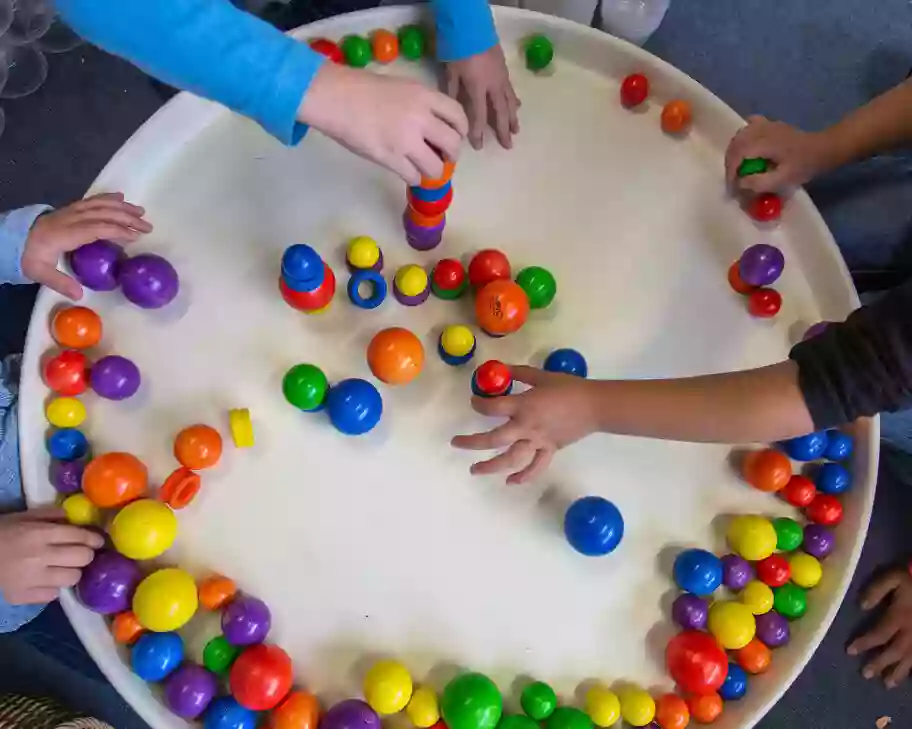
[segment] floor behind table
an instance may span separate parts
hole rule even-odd
[[[673,0],[667,18],[647,47],[696,78],[743,114],[762,113],[810,128],[819,128],[904,78],[912,66],[912,7],[906,0],[835,0],[827,4],[811,0],[771,3],[766,0]],[[48,81],[33,97],[3,102],[8,126],[0,140],[0,209],[38,202],[61,204],[80,197],[109,158],[167,96],[137,70],[87,46],[51,59]],[[912,684],[891,692],[860,677],[860,662],[844,655],[845,644],[864,619],[857,606],[858,590],[876,569],[912,554],[912,457],[887,452],[884,456],[873,519],[857,577],[829,635],[797,682],[759,727],[766,729],[825,727],[829,729],[864,729],[883,716],[891,716],[896,727],[912,727]],[[909,234],[912,224],[912,163],[899,154],[853,168],[812,186],[811,190],[853,268],[909,270]],[[0,356],[21,350],[35,287],[0,287]],[[286,27],[315,18],[316,12],[304,2],[299,8],[283,9],[274,16]],[[11,639],[0,637],[0,654],[9,655]]]

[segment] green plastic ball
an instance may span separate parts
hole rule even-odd
[[[773,524],[777,537],[777,550],[785,552],[790,552],[796,550],[801,546],[803,539],[803,530],[800,524],[791,518],[784,517],[773,520]]]
[[[525,687],[522,692],[520,702],[523,710],[528,716],[537,721],[542,721],[548,718],[554,711],[557,706],[557,697],[553,689],[547,684],[543,682],[533,682]]]
[[[400,29],[398,34],[400,54],[408,60],[416,61],[421,59],[425,54],[427,47],[426,35],[424,31],[420,26],[414,25],[408,25]]]
[[[343,38],[341,45],[341,49],[348,65],[357,68],[364,68],[372,61],[372,50],[370,42],[366,39],[358,35],[352,34]]]
[[[283,392],[287,401],[295,407],[305,411],[312,411],[320,408],[325,402],[329,387],[328,381],[324,373],[316,365],[306,364],[299,364],[291,368],[286,374],[283,380]]]
[[[545,724],[545,729],[594,729],[594,724],[587,714],[578,709],[570,707],[558,707],[547,720]]]
[[[769,168],[769,161],[763,158],[746,158],[740,164],[737,171],[738,176],[742,178],[750,175],[766,173]]]
[[[780,587],[774,589],[774,609],[780,614],[789,620],[794,620],[799,619],[807,612],[807,596],[805,590],[791,583],[788,583]]]
[[[540,729],[539,724],[527,716],[526,715],[504,715],[498,725],[498,729]]]
[[[553,59],[554,55],[553,43],[545,36],[540,34],[535,34],[526,41],[525,49],[526,65],[530,70],[535,72],[543,70],[549,66]]]
[[[538,266],[531,266],[521,270],[517,276],[516,283],[526,292],[531,309],[542,309],[548,307],[552,302],[556,294],[556,282],[553,275],[546,269]]]
[[[225,637],[220,635],[210,640],[205,646],[203,652],[203,663],[205,668],[215,674],[221,676],[225,675],[231,667],[240,652],[240,648],[229,643]]]
[[[449,729],[495,729],[501,718],[503,706],[502,697],[496,685],[487,677],[479,673],[468,673],[455,678],[447,684],[441,697],[440,706],[442,716]]]

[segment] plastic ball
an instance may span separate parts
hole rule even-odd
[[[240,652],[241,648],[231,644],[222,634],[214,637],[205,644],[202,655],[203,665],[215,674],[224,677],[230,669]]]
[[[851,488],[852,484],[852,477],[850,472],[843,466],[837,463],[824,463],[819,469],[816,474],[815,481],[816,486],[819,491],[825,494],[836,495],[843,493]]]
[[[59,428],[77,428],[85,421],[86,415],[86,410],[84,405],[78,399],[69,397],[60,397],[52,400],[46,407],[46,416],[50,424]]]
[[[386,64],[393,62],[398,56],[399,50],[399,43],[396,35],[386,30],[378,29],[371,34],[371,44],[374,59],[379,63]]]
[[[61,508],[64,510],[68,523],[78,526],[98,526],[101,522],[101,514],[97,507],[82,493],[77,493],[69,496],[62,501]]]
[[[733,518],[727,532],[727,538],[734,551],[742,556],[746,560],[754,562],[762,560],[771,555],[775,551],[777,543],[777,534],[771,522],[764,517],[749,515],[744,515]]]
[[[321,257],[311,246],[304,244],[294,244],[284,250],[281,262],[281,275],[295,291],[311,291],[322,285],[325,275],[325,264]]]
[[[494,336],[501,336],[518,331],[526,321],[529,313],[529,300],[522,288],[512,281],[505,279],[489,282],[477,294],[475,305],[476,318],[483,331]]]
[[[162,633],[145,633],[137,641],[130,652],[130,662],[132,671],[143,680],[149,682],[155,682],[162,681],[179,667],[184,657],[184,646],[182,638],[175,632],[164,632]]]
[[[755,638],[751,643],[735,653],[735,658],[738,664],[748,673],[754,675],[758,675],[763,673],[769,669],[772,660],[772,656],[768,647],[762,643],[759,639]]]
[[[586,360],[582,354],[575,349],[567,348],[562,348],[553,351],[547,356],[543,364],[543,369],[550,372],[572,375],[584,378],[588,377],[588,365]]]
[[[723,581],[724,586],[734,592],[740,592],[754,577],[754,569],[748,561],[737,555],[733,554],[729,554],[722,557]]]
[[[777,220],[781,215],[783,205],[780,197],[774,193],[763,193],[754,198],[747,207],[747,211],[751,218],[759,222],[771,222]]]
[[[359,270],[379,270],[382,265],[382,253],[377,243],[374,239],[367,236],[361,236],[351,239],[348,245],[346,257],[347,262],[352,269]]]
[[[613,503],[601,497],[588,495],[577,500],[567,510],[564,520],[564,533],[571,546],[580,553],[587,556],[602,556],[613,552],[621,542],[624,532],[623,516]]]
[[[194,664],[189,663],[182,666],[166,679],[163,692],[165,705],[176,715],[182,718],[191,720],[198,718],[207,708],[218,691],[218,682],[216,676],[202,667]]]
[[[426,301],[430,293],[429,277],[423,268],[414,264],[408,264],[398,270],[394,279],[393,293],[398,302],[406,306],[418,306]]]
[[[787,440],[781,444],[783,449],[789,457],[797,461],[808,462],[820,459],[825,452],[828,444],[828,436],[826,431],[819,431]]]
[[[341,44],[341,49],[349,66],[356,68],[364,68],[372,61],[372,47],[368,40],[358,35],[352,34],[343,38]]]
[[[286,697],[270,715],[266,725],[267,729],[317,729],[319,721],[320,707],[315,696],[305,691],[292,691]]]
[[[672,605],[672,620],[685,630],[704,630],[707,624],[709,606],[707,600],[690,593],[685,592],[676,597]]]
[[[806,613],[807,607],[807,596],[805,590],[794,584],[789,583],[774,589],[774,609],[781,615],[789,620],[795,620],[800,618]]]
[[[502,697],[496,685],[487,677],[479,673],[465,673],[451,680],[442,693],[440,704],[442,717],[448,729],[495,729],[502,715],[503,705]]]
[[[145,465],[136,457],[127,453],[114,452],[101,455],[88,462],[83,473],[83,491],[94,504],[101,508],[116,508],[141,497],[146,493],[148,485],[148,474]]]
[[[122,554],[134,560],[148,560],[159,556],[171,547],[177,535],[177,520],[170,508],[161,502],[149,499],[140,499],[127,505],[116,514],[110,526],[109,531],[114,547]]]
[[[792,476],[792,466],[789,458],[778,450],[768,449],[762,451],[750,453],[745,457],[743,465],[743,478],[756,489],[766,492],[777,492],[784,488]]]
[[[57,343],[62,347],[79,350],[95,346],[101,341],[103,329],[101,319],[93,310],[82,306],[68,306],[57,312],[52,320],[51,327],[52,335]]]
[[[457,299],[464,293],[468,286],[467,274],[461,263],[454,259],[442,259],[433,268],[431,279],[432,290],[435,296],[442,299],[449,300]]]
[[[836,526],[842,521],[843,515],[843,508],[841,503],[835,496],[828,494],[818,494],[806,509],[805,513],[808,519],[813,522],[825,526]]]
[[[800,546],[803,539],[803,530],[800,524],[793,519],[785,517],[781,517],[773,520],[773,525],[777,535],[777,549],[782,552],[790,552],[795,550]]]
[[[668,102],[663,108],[660,120],[662,129],[665,133],[674,135],[684,133],[689,129],[692,119],[692,111],[690,105],[687,101],[677,99]]]
[[[116,552],[104,549],[97,552],[91,563],[84,568],[75,589],[76,595],[85,607],[94,612],[104,615],[111,615],[123,612],[129,609],[136,590],[142,578],[141,570],[134,561]]]
[[[770,286],[782,275],[785,263],[784,255],[777,247],[767,244],[755,244],[746,249],[740,258],[739,265],[740,278],[748,285],[755,287]]]
[[[345,57],[338,45],[329,39],[320,38],[309,41],[309,46],[316,52],[328,58],[334,63],[341,65],[345,63]]]
[[[554,56],[554,50],[552,42],[545,36],[541,34],[535,34],[526,39],[524,50],[527,68],[534,72],[542,71],[550,65]]]
[[[710,552],[700,549],[687,549],[678,554],[674,562],[673,575],[676,583],[683,590],[692,594],[703,597],[709,596],[722,584],[723,570],[721,560]]]
[[[405,328],[393,327],[378,332],[372,339],[367,350],[367,361],[372,373],[382,382],[392,385],[404,385],[415,379],[422,371],[425,357],[423,345],[416,335]]]
[[[795,553],[789,560],[792,581],[801,588],[807,589],[811,589],[817,586],[822,578],[823,573],[821,563],[814,557],[805,553]]]
[[[233,580],[220,575],[213,575],[201,581],[198,588],[198,594],[200,605],[205,609],[212,611],[220,610],[229,604],[237,594],[237,587]]]
[[[221,435],[213,427],[203,424],[196,424],[185,428],[179,432],[174,441],[174,454],[177,460],[186,468],[193,470],[202,470],[216,465],[221,457],[223,444]]]
[[[690,721],[690,713],[685,700],[673,693],[665,693],[656,700],[656,710],[655,723],[662,729],[686,729]]]
[[[785,501],[794,506],[801,508],[805,507],[812,502],[817,493],[816,487],[812,481],[803,475],[795,474],[789,481],[779,494]]]
[[[585,697],[585,711],[595,725],[601,727],[611,727],[620,719],[620,700],[616,694],[604,686],[596,685],[587,691]]]
[[[723,701],[719,694],[714,692],[704,695],[696,695],[687,697],[687,703],[692,717],[698,724],[709,724],[715,722],[717,718],[721,715],[723,708]]]
[[[743,281],[740,274],[740,261],[735,261],[729,268],[727,276],[730,287],[737,293],[743,295],[748,295],[754,291],[756,287],[748,284]]]
[[[65,350],[58,355],[48,360],[44,368],[44,379],[49,388],[60,395],[71,397],[82,394],[88,387],[88,371],[89,363],[84,353],[74,350]]]
[[[778,554],[774,554],[756,563],[757,575],[761,582],[771,587],[778,587],[788,582],[791,575],[789,564],[785,558]]]
[[[852,455],[853,447],[853,438],[847,434],[837,430],[827,430],[828,440],[827,448],[824,453],[824,457],[830,460],[837,461],[842,461],[848,458]]]
[[[320,720],[320,729],[381,729],[381,722],[379,717],[366,702],[356,699],[349,699],[340,702],[331,707]]]
[[[525,715],[519,715],[517,714],[509,715],[504,714],[498,724],[497,729],[540,729],[540,725]],[[591,729],[591,721],[588,728]]]
[[[406,667],[397,661],[383,660],[374,664],[369,670],[364,678],[363,687],[365,698],[372,709],[381,715],[389,715],[397,713],[406,707],[412,695],[413,685],[411,677]]]
[[[258,725],[258,715],[253,711],[241,706],[232,696],[222,696],[214,700],[205,712],[203,719],[203,729],[256,729]]]
[[[109,400],[120,401],[133,396],[139,388],[141,383],[141,376],[138,367],[130,360],[122,356],[112,355],[101,358],[95,363],[91,369],[89,378],[92,389],[99,396]]]
[[[666,665],[672,677],[685,692],[703,694],[715,691],[722,685],[727,674],[728,661],[725,652],[714,638],[706,633],[694,631],[681,632],[669,641],[665,653]]]
[[[832,551],[835,545],[835,534],[827,527],[820,524],[809,524],[805,526],[802,545],[804,551],[819,560],[825,559]]]
[[[737,650],[748,644],[755,636],[756,627],[754,615],[749,608],[740,602],[730,601],[721,601],[713,604],[709,609],[708,628],[723,647],[729,650]]]
[[[436,724],[440,718],[439,705],[435,691],[426,685],[414,690],[406,708],[406,713],[412,724],[420,729],[428,729]]]
[[[476,337],[469,327],[462,325],[450,325],[443,329],[438,344],[438,351],[446,363],[455,366],[468,362],[473,356],[476,349]]]
[[[511,279],[511,267],[507,256],[501,251],[494,249],[484,249],[475,254],[470,261],[468,269],[469,282],[473,288],[480,289],[493,281]]]
[[[137,641],[145,632],[134,614],[129,610],[117,614],[114,618],[111,625],[111,633],[117,643],[127,646],[133,646]]]
[[[623,80],[620,87],[620,101],[623,106],[629,108],[633,108],[643,103],[647,98],[649,94],[649,81],[645,75],[638,73],[628,75]]]
[[[718,691],[719,694],[724,701],[737,701],[744,697],[747,691],[748,683],[747,673],[742,667],[735,663],[729,663],[728,674],[724,682]]]
[[[415,25],[409,25],[401,28],[398,33],[398,38],[400,47],[400,51],[403,57],[409,60],[416,61],[420,59],[425,55],[427,44],[425,31],[419,26]]]
[[[267,711],[276,707],[289,692],[292,682],[292,662],[286,652],[277,646],[266,644],[252,645],[241,653],[231,668],[229,680],[231,693],[242,706],[257,711]]]
[[[142,626],[148,630],[156,632],[165,632],[178,630],[192,618],[198,607],[197,589],[192,577],[184,571],[176,568],[165,568],[152,573],[140,582],[133,596],[132,608]]]
[[[774,596],[771,588],[762,582],[758,581],[751,581],[745,588],[739,597],[744,604],[756,616],[764,614],[772,610],[774,602]]]
[[[790,637],[790,629],[788,621],[781,615],[774,610],[770,610],[762,615],[757,616],[756,620],[757,630],[757,638],[766,646],[770,648],[776,648],[786,644]]]
[[[71,462],[84,458],[89,453],[89,444],[84,434],[79,430],[71,428],[64,428],[51,433],[46,440],[46,448],[51,457],[60,461]]]
[[[283,379],[283,393],[286,400],[296,408],[306,411],[314,411],[319,409],[324,405],[329,389],[329,383],[323,371],[315,365],[309,364],[298,364],[288,370]]]
[[[578,709],[570,707],[557,707],[555,710],[544,723],[545,729],[593,729],[593,722],[587,715]]]
[[[757,318],[771,318],[777,315],[781,309],[782,303],[782,297],[776,290],[768,288],[761,288],[752,292],[748,298],[748,310],[751,315]]]
[[[327,412],[334,427],[345,435],[362,435],[373,429],[379,422],[382,416],[383,406],[382,396],[374,385],[362,379],[352,378],[341,381],[331,388],[326,400]]]
[[[262,643],[267,636],[271,627],[271,613],[267,605],[260,599],[244,595],[234,599],[224,608],[221,618],[221,626],[223,634],[229,643],[238,646],[244,646]]]
[[[168,304],[176,297],[179,290],[179,277],[172,265],[164,258],[155,254],[143,253],[126,260],[121,266],[119,280],[124,296],[135,305],[145,309],[158,309]]]
[[[82,246],[68,254],[68,260],[70,268],[75,278],[85,287],[95,291],[112,291],[118,287],[121,264],[126,260],[126,255],[122,247],[106,240],[98,240]]]
[[[647,691],[635,686],[628,686],[618,692],[620,704],[621,715],[624,721],[634,727],[645,727],[650,724],[655,717],[656,707],[654,699]]]
[[[473,374],[472,383],[472,389],[474,394],[481,397],[496,397],[509,394],[513,386],[513,378],[508,366],[497,360],[489,360],[479,366]]]
[[[81,492],[81,481],[85,463],[80,460],[63,461],[57,460],[53,460],[50,467],[50,481],[58,493],[65,495],[71,495]]]
[[[538,266],[531,266],[521,270],[516,278],[516,282],[526,293],[531,309],[544,309],[551,305],[556,295],[557,287],[553,274],[546,269]]]
[[[520,701],[523,711],[531,718],[536,721],[542,721],[548,718],[557,707],[557,696],[553,689],[547,684],[540,681],[529,683],[522,691]]]

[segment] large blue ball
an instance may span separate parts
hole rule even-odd
[[[62,428],[52,433],[46,440],[46,447],[51,457],[61,461],[73,461],[85,457],[89,450],[89,443],[84,434],[79,430],[72,428]]]
[[[256,729],[258,721],[257,713],[242,706],[232,696],[223,696],[212,702],[203,717],[203,729]]]
[[[828,433],[828,444],[823,456],[830,460],[837,461],[841,461],[850,457],[853,451],[853,441],[852,437],[838,430],[830,430]]]
[[[368,432],[374,428],[381,418],[383,407],[382,397],[374,385],[364,379],[352,378],[341,381],[330,388],[326,401],[326,408],[332,424],[341,432],[347,435],[360,435]]]
[[[674,578],[679,587],[685,591],[701,597],[706,597],[710,595],[721,585],[723,577],[723,566],[721,560],[715,555],[705,550],[699,549],[689,549],[681,552],[675,560],[673,570]]]
[[[543,368],[547,371],[572,375],[586,378],[588,374],[588,366],[586,361],[582,354],[574,349],[565,348],[555,350],[549,354],[544,363]]]
[[[624,531],[624,523],[621,513],[612,502],[597,496],[588,496],[579,499],[572,504],[565,514],[564,531],[568,541],[574,549],[587,556],[602,556],[614,551],[622,539]]]
[[[819,469],[816,474],[815,483],[819,491],[826,494],[837,495],[846,491],[852,486],[852,477],[849,471],[844,467],[837,463],[825,463]]]
[[[133,646],[131,654],[131,664],[133,672],[146,682],[156,682],[161,681],[179,667],[184,657],[184,647],[182,639],[177,633],[171,632],[147,633],[141,636]]]
[[[795,460],[805,462],[817,460],[823,457],[828,445],[828,436],[826,431],[820,431],[801,436],[785,441],[781,444],[783,449],[789,457]]]
[[[721,698],[725,701],[735,701],[743,698],[747,691],[748,683],[748,679],[747,674],[741,666],[735,663],[729,663],[727,677],[718,691]]]

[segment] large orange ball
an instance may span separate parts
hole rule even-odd
[[[407,329],[395,327],[379,331],[370,342],[367,352],[367,360],[373,375],[386,384],[395,385],[407,384],[421,373],[424,363],[424,348],[417,336]]]
[[[148,475],[146,467],[139,459],[129,453],[113,452],[96,457],[86,465],[82,479],[82,490],[92,503],[101,508],[113,508],[122,506],[141,497],[146,493],[148,485]]]
[[[793,475],[791,461],[784,453],[774,449],[768,449],[758,452],[750,453],[745,457],[743,465],[743,478],[756,489],[766,492],[778,492],[786,486]]]
[[[486,284],[479,292],[476,298],[476,317],[481,328],[490,335],[500,336],[512,333],[520,329],[527,319],[530,307],[528,296],[520,286],[511,280],[499,279]]]

